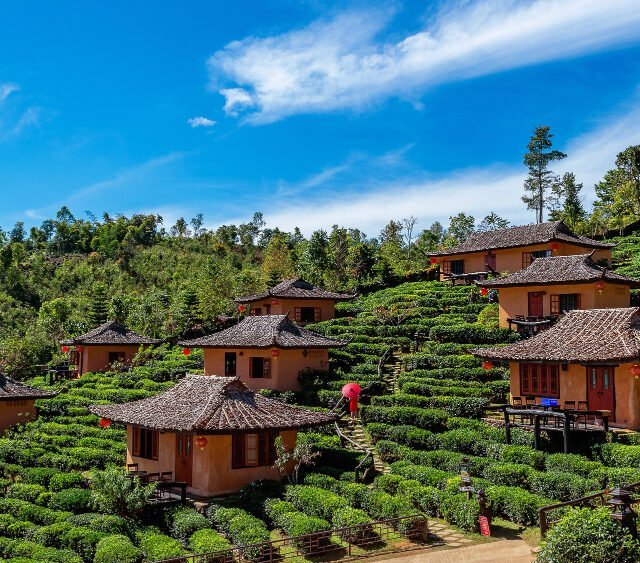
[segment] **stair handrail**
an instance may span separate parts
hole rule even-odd
[[[356,475],[356,482],[358,479],[359,472],[361,468],[369,459],[373,461],[374,459],[374,452],[358,442],[353,440],[345,434],[343,433],[338,424],[337,421],[333,421],[338,435],[341,439],[353,445],[356,449],[365,453],[365,455],[358,465],[356,467],[354,471]],[[364,478],[368,470],[365,470]]]
[[[384,365],[387,358],[392,355],[393,346],[389,346],[385,351],[381,357],[378,363],[378,379],[382,379]]]

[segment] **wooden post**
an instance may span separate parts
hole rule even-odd
[[[539,451],[540,447],[540,415],[536,414],[535,416],[534,414],[534,449]]]
[[[503,407],[503,411],[505,422],[506,442],[509,446],[511,443],[511,435],[510,418],[508,413],[507,412],[507,407]]]
[[[571,415],[564,412],[563,443],[564,441],[564,453],[569,453],[569,439],[571,428]]]
[[[547,532],[548,528],[548,527],[545,510],[542,507],[539,511],[540,533],[542,538],[544,538]]]

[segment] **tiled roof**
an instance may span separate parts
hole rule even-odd
[[[480,282],[483,287],[504,287],[530,285],[541,285],[561,283],[587,283],[601,280],[611,283],[628,285],[635,288],[640,287],[640,280],[620,275],[596,264],[592,259],[590,254],[538,258],[533,261],[529,267],[506,276]]]
[[[0,400],[4,399],[9,400],[20,400],[31,399],[50,398],[55,396],[56,392],[47,391],[29,386],[14,380],[8,377],[4,374],[0,373]]]
[[[554,241],[569,243],[579,246],[602,249],[612,248],[615,244],[606,243],[575,234],[561,221],[519,226],[474,233],[462,243],[441,251],[428,253],[427,256],[451,255],[492,250],[503,248],[508,248],[548,243]]]
[[[263,315],[246,317],[236,325],[226,329],[204,337],[179,342],[180,345],[188,347],[246,348],[268,348],[272,347],[287,348],[322,348],[339,347],[345,345],[346,341],[330,338],[299,327],[290,320],[287,315]]]
[[[636,307],[626,308],[575,310],[569,312],[550,328],[531,338],[502,347],[481,348],[473,351],[474,355],[488,359],[518,361],[543,361],[567,363],[622,361],[631,361],[640,360],[640,309]]]
[[[161,339],[155,339],[143,336],[115,321],[107,321],[107,322],[81,336],[61,341],[65,345],[104,345],[108,344],[131,345],[148,345],[161,343]]]
[[[316,299],[343,301],[353,299],[356,295],[329,291],[319,288],[300,278],[284,280],[272,288],[264,292],[257,294],[236,298],[235,301],[239,303],[247,303],[268,298],[309,299]]]
[[[249,389],[236,378],[230,377],[187,375],[172,388],[156,396],[122,404],[91,406],[89,410],[97,415],[111,420],[158,430],[224,434],[235,431],[278,430],[296,429],[326,424],[335,420],[338,415],[314,411],[290,405],[276,399],[266,397]]]

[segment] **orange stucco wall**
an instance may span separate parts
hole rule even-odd
[[[300,371],[306,368],[317,370],[328,370],[328,349],[310,349],[306,350],[298,349],[281,349],[278,357],[271,357],[271,349],[228,349],[204,348],[204,369],[206,375],[219,375],[224,376],[224,358],[226,352],[236,352],[236,374],[243,383],[253,390],[266,389],[285,390],[297,390],[301,388],[297,378]],[[250,357],[262,357],[271,359],[271,378],[249,378],[249,361]]]
[[[506,287],[499,289],[499,319],[501,327],[508,327],[507,319],[513,318],[517,315],[528,316],[528,292],[544,292],[543,299],[543,311],[545,317],[551,314],[551,295],[560,294],[581,294],[580,308],[585,310],[599,308],[630,307],[630,287],[622,285],[606,283],[604,289],[600,292],[595,287],[595,283],[588,284],[567,284],[513,287]]]
[[[635,429],[640,429],[640,379],[631,375],[630,370],[632,363],[624,363],[613,368],[615,399],[615,421],[611,421],[611,425]],[[587,366],[576,364],[569,364],[567,371],[559,370],[559,379],[560,385],[559,403],[562,407],[565,401],[581,401],[588,400],[587,383]],[[520,389],[519,363],[511,361],[510,366],[511,396],[521,396]],[[588,409],[594,408],[589,404]],[[535,397],[539,400],[542,397]]]
[[[114,345],[84,345],[82,352],[80,375],[89,372],[96,372],[107,371],[109,367],[109,352],[124,352],[125,356],[125,362],[129,362],[139,350],[139,346],[133,345],[124,345],[120,346]]]
[[[37,415],[37,411],[33,400],[2,400],[0,403],[0,432],[19,424],[27,422],[34,419]]]
[[[257,301],[250,304],[252,309],[261,308],[261,314],[285,314],[289,313],[289,317],[294,320],[294,311],[296,307],[307,307],[320,308],[320,321],[328,320],[335,318],[335,301],[324,299],[311,299],[307,300],[289,299],[277,299],[278,303],[273,305],[272,298]],[[270,313],[267,313],[267,309],[270,305]]]
[[[523,261],[522,256],[523,252],[531,252],[541,250],[551,250],[551,243],[547,243],[506,249],[495,249],[490,252],[496,255],[496,271],[500,273],[512,273],[522,269]],[[443,261],[464,260],[464,272],[467,273],[485,271],[485,262],[486,250],[482,252],[443,256],[439,256],[435,257],[437,263],[441,265]],[[590,249],[566,243],[557,243],[560,245],[558,250],[553,251],[553,256],[562,256],[589,253]],[[611,249],[597,249],[593,255],[593,259],[596,263],[604,259],[610,264],[611,260]],[[441,269],[441,279],[443,279],[442,267]]]
[[[201,450],[193,445],[192,485],[188,490],[192,493],[199,496],[213,496],[235,492],[252,481],[263,479],[270,479],[277,480],[281,478],[279,471],[270,466],[253,467],[236,469],[232,469],[232,435],[207,435],[207,446]],[[127,463],[138,463],[139,470],[156,473],[171,471],[175,474],[176,435],[172,433],[161,433],[159,437],[158,460],[156,461],[132,456],[132,427],[128,425],[127,430],[128,436]],[[293,430],[280,433],[286,448],[290,449],[295,446],[297,431]]]

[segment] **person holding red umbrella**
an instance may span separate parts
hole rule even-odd
[[[358,406],[358,398],[360,394],[361,390],[360,386],[356,383],[348,383],[342,387],[342,391],[343,397],[349,400],[349,408],[351,420],[350,423],[355,424],[359,407]]]

